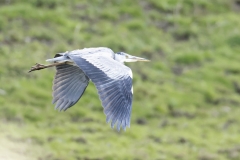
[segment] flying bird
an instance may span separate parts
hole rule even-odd
[[[125,130],[127,126],[130,127],[130,122],[132,106],[133,87],[132,86],[132,72],[130,68],[124,65],[124,62],[149,61],[147,59],[134,56],[121,52],[114,53],[111,49],[103,47],[96,48],[86,48],[79,50],[67,51],[64,53],[57,53],[54,58],[45,60],[51,63],[50,65],[44,65],[36,63],[36,65],[31,67],[30,72],[56,66],[56,74],[53,83],[53,99],[52,103],[55,104],[55,108],[63,112],[75,104],[76,104],[83,94],[90,81],[91,80],[97,88],[99,97],[103,107],[107,123],[111,122],[112,129],[116,123],[118,132],[121,128]]]

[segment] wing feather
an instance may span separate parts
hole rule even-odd
[[[68,83],[62,86],[60,84],[59,86],[55,91],[54,89],[55,96],[53,97],[56,97],[58,99],[65,96],[70,97],[69,95],[75,87],[79,87],[75,85],[77,84],[75,83],[78,83],[78,78],[77,80],[74,76],[69,82],[68,80]]]
[[[125,130],[127,126],[130,126],[131,111],[132,105],[132,90],[131,92],[132,86],[131,69],[109,57],[98,55],[94,56],[75,54],[68,54],[69,58],[73,60],[81,69],[92,81],[95,85],[98,91],[99,96],[103,106],[106,117],[106,121],[109,122],[111,121],[111,127],[113,128],[116,123],[119,131],[121,127]]]
[[[74,105],[81,97],[89,83],[89,79],[85,74],[79,67],[67,64],[61,64],[63,65],[56,66],[57,72],[54,79],[53,84],[53,104],[56,103],[56,104],[55,108],[59,110],[64,110],[64,111]]]

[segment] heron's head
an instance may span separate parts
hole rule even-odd
[[[133,56],[123,52],[118,52],[116,53],[115,54],[115,60],[121,62],[121,63],[126,62],[130,62],[145,61],[149,61],[149,60],[144,58]]]

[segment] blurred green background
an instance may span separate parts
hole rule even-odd
[[[240,0],[234,0],[147,0],[96,0],[92,1],[84,0],[80,1],[74,0],[65,1],[55,0],[0,0],[0,159],[21,160],[84,160],[97,159],[101,160],[126,159],[186,160],[190,159],[205,160],[240,160],[240,155],[240,58]],[[105,116],[94,85],[90,83],[84,95],[76,105],[65,112],[57,112],[51,102],[51,89],[55,68],[48,69],[28,74],[30,67],[36,63],[45,63],[45,59],[53,57],[55,53],[90,47],[99,47],[101,46],[110,47],[114,52],[123,51],[130,54],[150,59],[151,63],[126,63],[133,71],[134,94],[131,127],[124,131],[118,132],[105,122]]]

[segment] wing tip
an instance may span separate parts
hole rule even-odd
[[[109,118],[106,119],[106,123],[110,123],[110,121],[111,121],[111,125],[110,125],[113,130],[116,124],[116,129],[119,133],[121,130],[121,129],[125,131],[126,133],[126,129],[127,127],[130,128],[130,123],[127,124],[122,122],[123,121],[118,120],[114,122],[112,119],[112,122]]]

